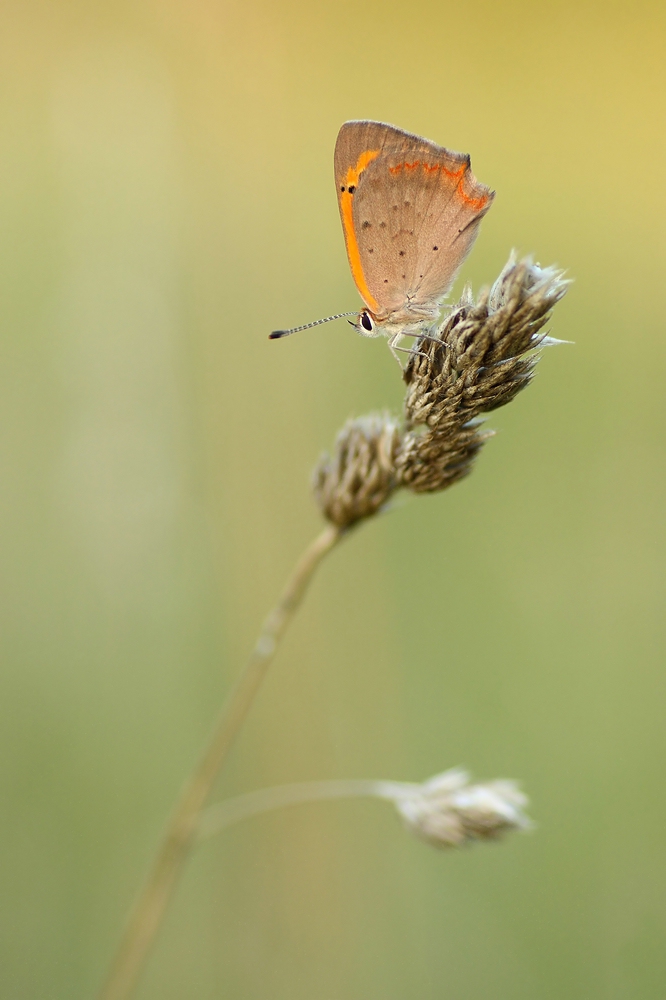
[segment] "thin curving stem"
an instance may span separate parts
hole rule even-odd
[[[275,654],[280,640],[298,608],[317,566],[345,533],[341,528],[329,524],[306,550],[294,570],[279,601],[266,620],[248,662],[235,687],[228,698],[201,759],[186,783],[169,821],[151,871],[134,907],[100,995],[100,1000],[127,1000],[135,988],[194,840],[202,810],[227,755],[242,726]]]

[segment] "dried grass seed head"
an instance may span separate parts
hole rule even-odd
[[[416,493],[436,492],[446,488],[468,475],[472,468],[474,460],[483,443],[493,432],[481,432],[477,423],[472,421],[462,426],[423,433],[419,429],[404,433],[398,460],[398,466],[401,485]]]
[[[396,458],[400,441],[398,422],[386,414],[376,414],[348,421],[338,435],[332,456],[323,455],[314,472],[313,487],[315,498],[326,518],[338,527],[347,528],[362,519],[373,515],[386,503],[398,485]]]
[[[553,268],[543,269],[527,258],[517,262],[512,255],[491,289],[483,289],[476,303],[471,300],[471,291],[466,288],[460,301],[451,311],[436,335],[420,339],[405,368],[404,377],[408,387],[405,403],[405,415],[408,426],[424,424],[431,428],[443,429],[450,423],[465,424],[469,419],[508,403],[530,380],[537,357],[530,353],[544,342],[543,328],[548,321],[552,308],[566,292],[568,285],[561,272]]]
[[[476,840],[496,840],[509,831],[530,829],[532,825],[524,810],[529,802],[514,781],[502,780],[470,785],[468,773],[463,770],[454,769],[431,778],[415,790],[395,800],[395,804],[407,828],[422,839],[440,848],[457,847]]]
[[[343,529],[377,512],[399,486],[417,493],[441,491],[468,474],[482,445],[492,432],[481,431],[479,416],[507,403],[531,381],[538,356],[535,349],[553,342],[543,331],[554,306],[565,293],[569,283],[556,268],[542,268],[527,258],[517,262],[513,254],[491,289],[483,289],[475,302],[468,285],[458,303],[449,312],[438,331],[419,338],[403,372],[407,387],[402,427],[387,415],[366,417],[348,422],[338,436],[333,456],[323,456],[314,473],[314,494],[326,519]]]
[[[420,338],[405,368],[404,377],[407,387],[405,403],[405,433],[398,464],[402,484],[415,492],[433,492],[447,487],[468,473],[476,455],[489,434],[479,430],[477,417],[509,402],[530,382],[537,359],[535,348],[553,341],[542,332],[553,307],[565,293],[568,283],[555,268],[542,269],[529,258],[516,262],[513,254],[492,288],[483,290],[475,303],[467,286],[437,333]]]

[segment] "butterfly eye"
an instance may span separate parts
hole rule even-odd
[[[360,321],[363,328],[368,332],[372,332],[374,325],[371,317],[368,312],[365,311],[360,314]]]

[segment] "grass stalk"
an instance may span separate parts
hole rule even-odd
[[[327,800],[366,797],[378,798],[393,803],[400,798],[420,792],[420,784],[366,779],[332,779],[288,784],[246,793],[209,807],[202,815],[197,837],[198,841],[207,839],[237,823],[264,813],[289,806]]]
[[[297,564],[277,604],[267,618],[244,670],[224,706],[207,745],[197,765],[184,786],[167,826],[150,873],[132,911],[99,1000],[129,1000],[137,984],[196,835],[201,813],[229,751],[244,722],[276,652],[280,640],[301,603],[313,574],[322,560],[343,536],[344,530],[329,524],[306,550]]]

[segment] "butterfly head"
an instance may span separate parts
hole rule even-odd
[[[358,332],[362,336],[371,338],[381,336],[383,332],[379,327],[375,317],[367,308],[363,308],[358,314],[355,321],[347,320]]]

